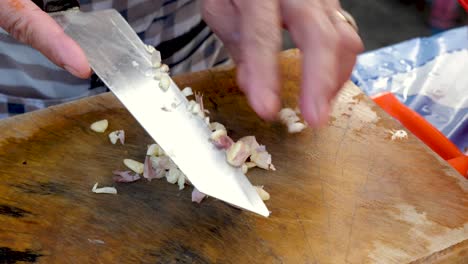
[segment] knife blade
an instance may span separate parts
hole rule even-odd
[[[216,148],[209,140],[212,131],[203,119],[187,110],[188,101],[174,82],[170,79],[170,88],[166,91],[159,88],[159,81],[153,78],[151,54],[147,50],[145,45],[125,20],[117,11],[112,9],[85,13],[75,9],[52,13],[52,17],[61,25],[66,33],[79,44],[84,51],[93,70],[109,88],[147,132],[164,150],[198,190],[208,195],[239,207],[267,217],[270,213],[253,186],[239,168],[235,168],[229,165],[226,160],[225,152]]]

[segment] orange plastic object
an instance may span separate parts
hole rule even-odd
[[[464,176],[468,178],[468,156],[466,156],[443,134],[417,113],[402,103],[391,93],[387,92],[374,96],[372,99],[389,114],[396,119],[400,121],[403,126],[404,126],[434,151],[451,165]]]

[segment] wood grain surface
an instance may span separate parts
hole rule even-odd
[[[264,185],[272,199],[266,202],[272,213],[269,219],[239,210],[213,199],[208,199],[199,205],[191,203],[191,187],[182,191],[164,180],[142,181],[130,184],[112,183],[112,170],[125,168],[121,161],[126,157],[143,161],[147,144],[152,143],[151,139],[112,94],[106,94],[0,121],[0,263],[32,262],[43,263],[410,263],[468,263],[468,182],[410,133],[408,139],[392,141],[389,129],[404,129],[375,105],[353,84],[348,83],[338,98],[328,126],[320,129],[308,129],[300,134],[290,135],[281,124],[264,122],[254,114],[236,85],[234,70],[223,68],[176,77],[180,87],[189,86],[204,93],[206,106],[211,112],[211,117],[227,126],[233,139],[252,134],[271,152],[277,171],[273,172],[253,169],[247,174],[254,185]],[[281,54],[284,105],[295,107],[300,79],[300,55],[296,49]],[[109,120],[108,132],[123,128],[127,135],[125,145],[111,145],[106,134],[95,133],[88,128],[91,123],[104,118]],[[97,181],[103,186],[116,186],[118,195],[93,194],[90,189]]]

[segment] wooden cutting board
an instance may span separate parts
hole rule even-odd
[[[191,186],[182,191],[164,180],[142,181],[130,184],[116,184],[112,182],[112,170],[125,168],[121,160],[128,158],[143,160],[150,138],[111,93],[0,121],[0,263],[14,263],[18,261],[45,263],[401,263],[412,262],[468,263],[468,182],[410,133],[408,139],[391,140],[390,129],[404,129],[375,105],[353,84],[348,83],[340,95],[328,126],[321,129],[308,129],[300,134],[290,135],[281,124],[262,122],[250,109],[243,95],[236,87],[234,70],[224,68],[181,76],[175,79],[181,87],[188,86],[205,94],[205,105],[211,112],[211,118],[227,125],[233,138],[254,134],[272,153],[277,172],[251,169],[248,175],[254,185],[264,185],[272,199],[266,202],[272,213],[268,219],[233,208],[217,200],[207,199],[200,205],[191,203]],[[285,105],[295,107],[300,76],[299,53],[294,49],[282,54],[281,59]],[[123,128],[127,135],[125,145],[111,145],[106,134],[98,134],[89,129],[90,123],[105,118],[110,122],[108,132]],[[118,195],[94,194],[90,190],[97,181],[102,186],[116,186]]]

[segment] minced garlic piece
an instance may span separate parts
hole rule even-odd
[[[126,166],[133,171],[138,174],[143,174],[144,170],[144,164],[140,162],[130,159],[124,159],[123,162],[125,165]]]
[[[105,120],[102,120],[95,122],[90,126],[91,130],[92,130],[99,133],[104,133],[108,126],[108,120],[104,119]]]

